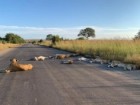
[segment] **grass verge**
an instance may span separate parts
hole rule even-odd
[[[135,40],[137,41],[131,40],[70,40],[68,41],[61,41],[56,43],[53,47],[65,50],[70,51],[81,54],[90,55],[94,57],[96,56],[100,56],[102,59],[111,60],[116,60],[121,61],[127,63],[131,63],[135,64],[140,65],[140,40]],[[46,42],[46,44],[44,43],[45,45],[49,45],[50,43],[51,42]]]
[[[8,43],[4,44],[0,43],[0,51],[8,48],[20,46],[17,44],[12,44]]]

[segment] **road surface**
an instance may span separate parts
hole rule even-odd
[[[108,70],[105,65],[93,64],[87,64],[82,62],[80,63],[68,65],[69,64],[60,64],[60,60],[55,60],[51,59],[43,61],[28,61],[29,58],[36,56],[42,55],[44,56],[53,55],[57,53],[67,53],[65,52],[54,49],[36,45],[27,44],[19,48],[11,48],[11,51],[4,54],[0,53],[0,69],[5,68],[9,63],[9,59],[15,57],[19,59],[21,63],[30,63],[34,65],[33,71],[19,72],[13,72],[8,74],[0,73],[0,105],[140,105],[140,71],[124,71]]]

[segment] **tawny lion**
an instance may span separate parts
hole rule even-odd
[[[70,57],[70,55],[68,54],[56,54],[55,58],[58,59],[62,59]]]
[[[14,58],[10,60],[11,62],[11,63],[7,69],[4,71],[7,73],[17,71],[25,71],[32,70],[33,69],[33,65],[31,64],[19,64],[16,58]]]

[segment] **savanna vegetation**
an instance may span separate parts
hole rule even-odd
[[[83,54],[90,55],[93,57],[99,56],[103,59],[110,60],[116,60],[121,61],[127,63],[137,64],[140,65],[140,36],[140,32],[138,32],[138,33],[133,40],[86,40],[84,38],[80,38],[75,40],[64,40],[56,42],[57,43],[51,46],[53,47],[65,50],[74,52],[79,54]],[[89,37],[82,29],[78,35],[78,36],[82,36],[86,37],[86,39]],[[43,43],[48,46],[51,45],[51,41],[47,41]],[[95,33],[93,33],[92,36],[95,37]],[[95,32],[94,29],[93,32]],[[81,34],[82,33],[84,34]]]
[[[0,50],[7,49],[5,48],[15,47],[19,45],[20,44],[25,43],[25,40],[18,35],[13,33],[8,33],[4,36],[6,37],[0,37]]]
[[[64,39],[59,37],[61,36],[57,35],[49,34],[46,36],[46,40],[48,40],[48,42],[51,41],[51,45],[56,45],[56,43],[63,40]]]
[[[18,44],[6,43],[2,44],[4,43],[0,43],[0,51],[4,49],[11,48],[12,47],[16,47],[20,45]]]
[[[74,52],[79,54],[83,54],[90,55],[94,57],[96,56],[100,56],[102,59],[113,60],[117,60],[122,61],[128,63],[137,64],[139,63],[140,65],[140,40],[108,40],[71,40],[67,41],[60,41],[56,43],[53,47],[65,50]],[[47,41],[43,43],[48,46],[52,43],[49,41]]]
[[[9,43],[18,44],[25,43],[25,40],[23,38],[16,34],[12,33],[7,33],[4,38],[0,37],[0,43],[1,41],[4,45],[4,43]]]

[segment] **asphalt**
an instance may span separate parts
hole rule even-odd
[[[61,64],[60,61],[62,60],[49,59],[42,61],[29,61],[30,58],[41,55],[44,56],[48,56],[53,55],[59,53],[69,53],[51,48],[48,48],[43,46],[27,44],[21,47],[15,48],[11,48],[12,50],[4,54],[0,53],[0,70],[6,68],[10,62],[9,59],[16,57],[20,63],[26,64],[31,63],[34,67],[32,71],[25,71],[13,72],[8,74],[0,73],[0,105],[140,105],[140,71],[120,71],[108,69],[104,65],[94,64],[89,64],[81,62],[74,64]]]

